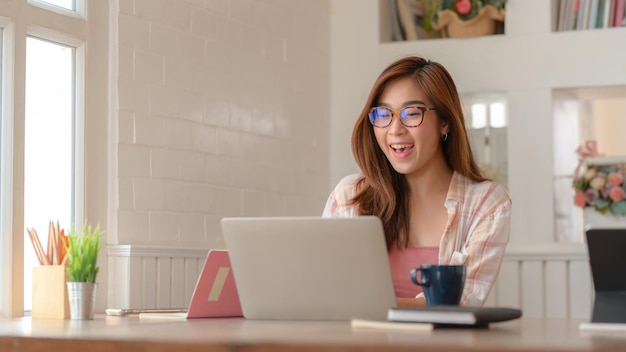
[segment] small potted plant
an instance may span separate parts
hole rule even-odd
[[[97,264],[98,254],[101,247],[102,236],[99,223],[95,228],[88,224],[84,224],[81,230],[77,231],[73,225],[68,234],[66,250],[67,262],[67,270],[68,280],[67,285],[71,319],[93,319],[93,310],[95,303],[96,290],[97,286],[96,280],[99,269]]]
[[[442,31],[444,37],[472,37],[495,34],[497,31],[497,22],[504,22],[505,16],[505,9],[506,0],[436,0],[431,2],[430,12],[431,16],[431,25],[432,29]]]

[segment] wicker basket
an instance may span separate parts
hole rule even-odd
[[[442,37],[460,38],[469,37],[473,37],[496,34],[496,21],[504,21],[505,15],[504,9],[500,10],[491,5],[487,5],[481,9],[475,17],[469,20],[461,20],[454,11],[447,9],[438,13],[438,22],[433,24],[433,29],[442,31]]]

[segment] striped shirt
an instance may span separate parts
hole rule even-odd
[[[482,306],[495,282],[502,260],[509,235],[512,202],[507,191],[503,186],[491,181],[476,183],[454,171],[444,205],[447,210],[448,219],[440,241],[438,258],[439,264],[466,265],[467,273],[465,286],[460,305],[471,306]],[[349,204],[356,193],[355,186],[360,174],[353,174],[343,178],[330,194],[323,213],[323,217],[358,217],[358,207]],[[424,294],[420,293],[417,298]]]

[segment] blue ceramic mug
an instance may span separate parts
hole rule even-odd
[[[427,305],[459,305],[464,287],[466,271],[465,265],[435,265],[423,264],[418,268],[412,269],[410,273],[412,282],[417,285],[422,286]]]

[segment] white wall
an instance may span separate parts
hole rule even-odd
[[[413,54],[422,56],[439,62],[446,66],[454,78],[460,92],[464,94],[487,92],[503,93],[507,98],[510,121],[508,132],[508,164],[509,188],[513,201],[511,243],[532,244],[552,243],[556,241],[555,230],[553,171],[553,92],[558,89],[620,85],[626,83],[626,50],[614,44],[623,41],[626,28],[551,33],[550,0],[508,0],[505,35],[462,39],[422,40],[398,43],[380,43],[378,28],[380,4],[378,0],[343,0],[330,3],[333,9],[332,23],[332,123],[331,184],[352,168],[353,160],[350,150],[344,147],[354,123],[374,79],[385,66],[402,56]]]
[[[600,99],[592,102],[594,117],[593,121],[595,126],[595,132],[598,143],[598,148],[600,152],[607,156],[626,156],[626,140],[624,137],[624,132],[626,129],[626,98],[612,98],[610,99]]]
[[[227,1],[122,0],[115,2],[119,9],[113,16],[112,47],[116,49],[113,95],[119,102],[113,110],[112,127],[116,139],[111,151],[111,217],[109,221],[110,243],[161,245],[183,247],[223,248],[219,220],[225,216],[321,215],[329,188],[328,172],[330,115],[329,100],[330,54],[328,1],[235,0]]]

